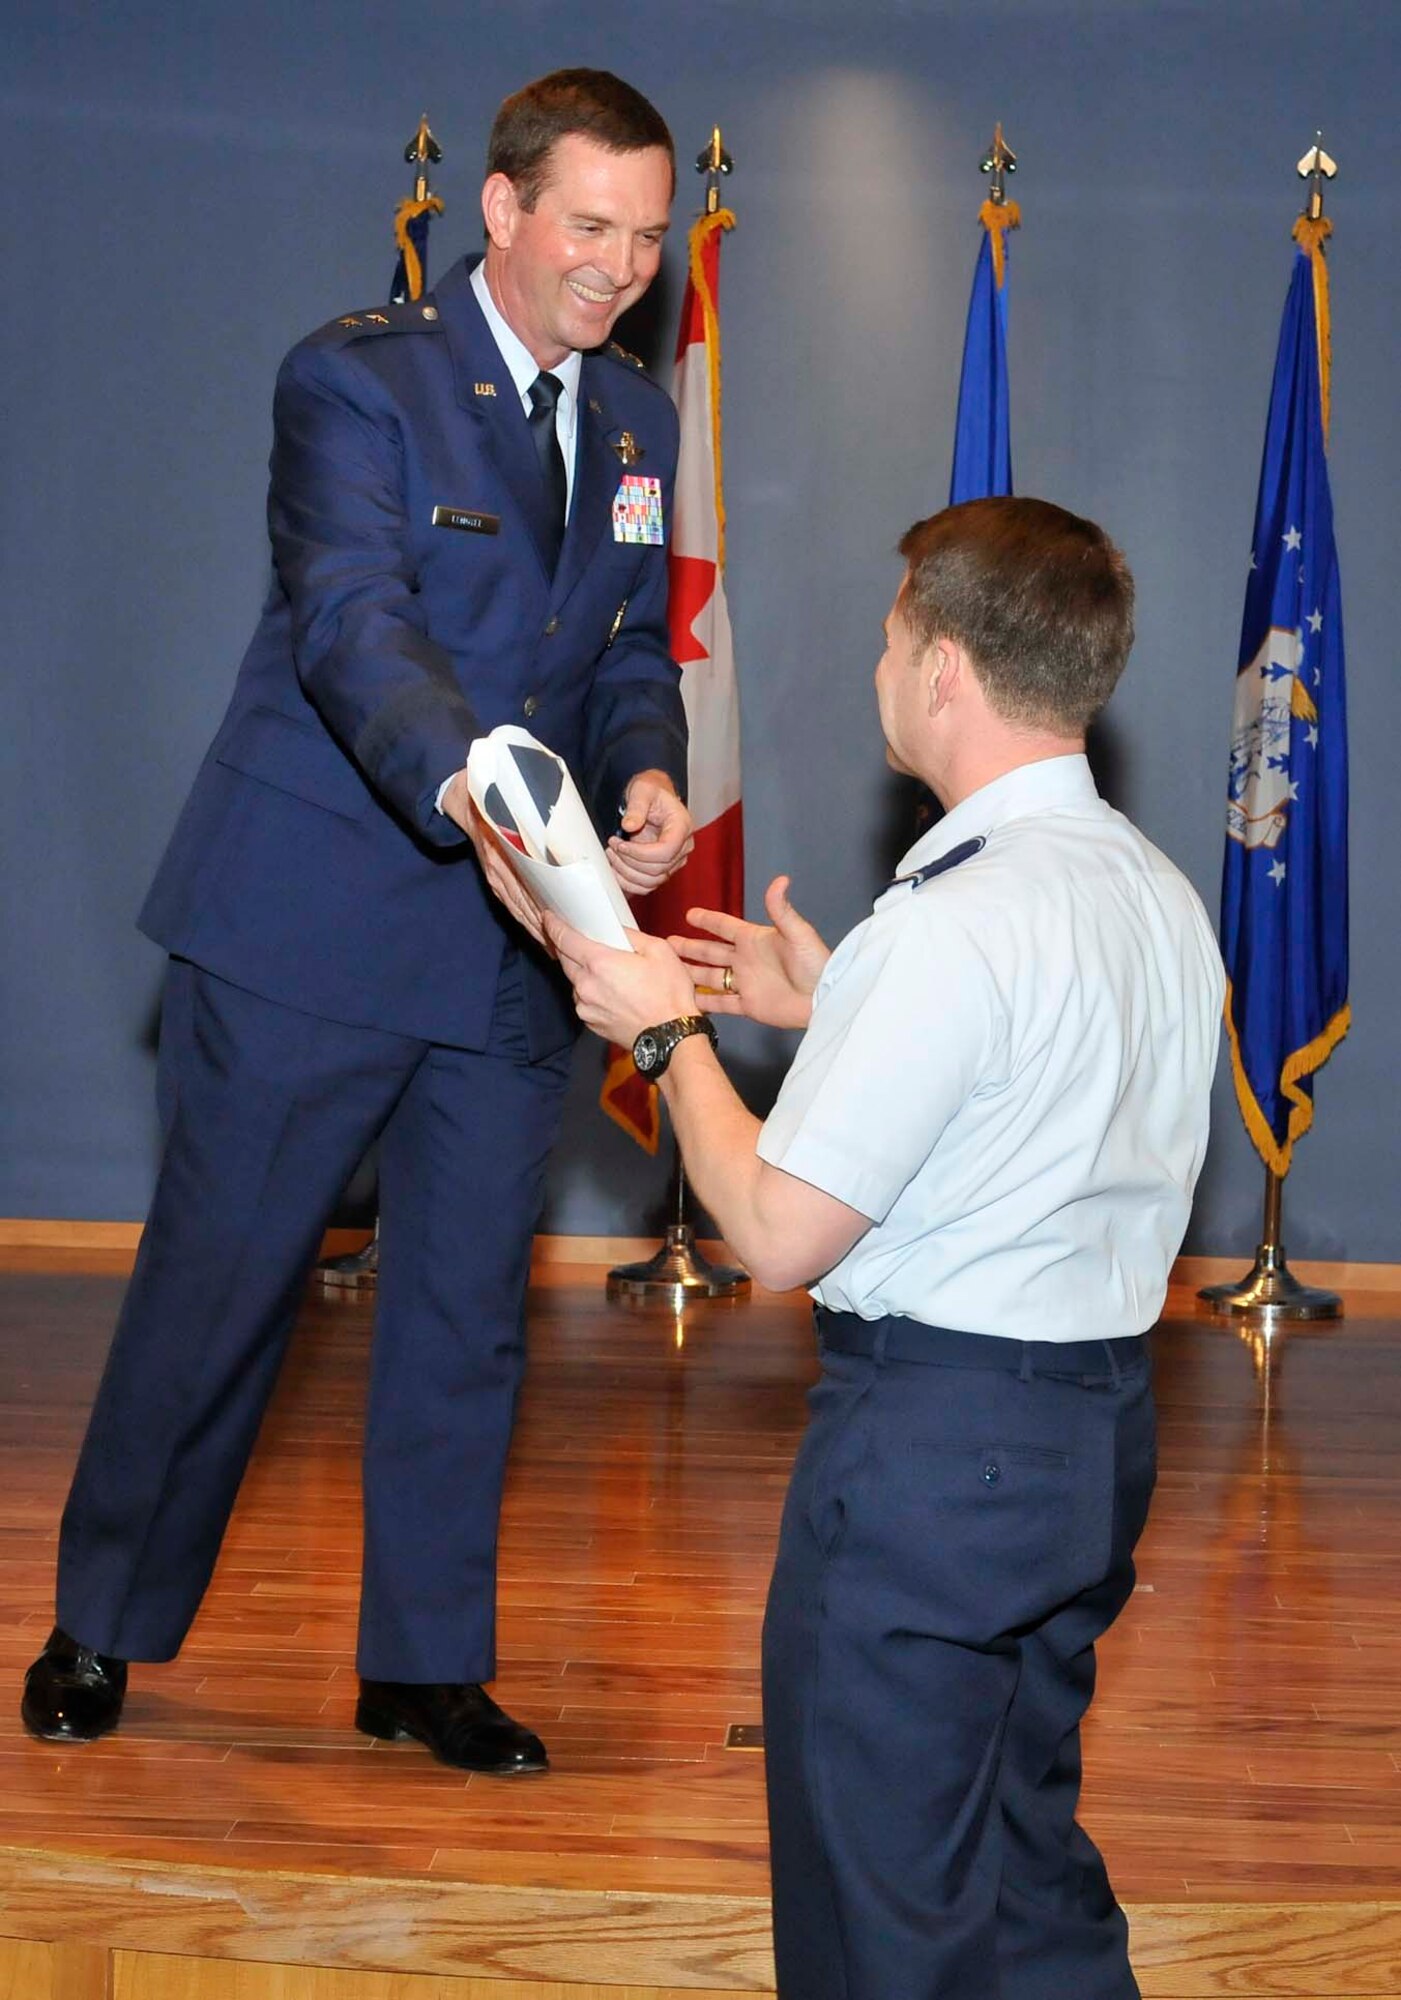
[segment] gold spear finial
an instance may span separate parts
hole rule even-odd
[[[1014,173],[1017,167],[1017,158],[1004,139],[1002,126],[998,121],[990,148],[980,163],[980,171],[991,176],[989,198],[994,205],[1001,206],[1006,201],[1005,176]]]
[[[719,192],[720,178],[731,173],[734,167],[733,159],[723,145],[719,124],[713,127],[710,141],[697,157],[696,171],[708,176],[705,213],[715,214],[719,207]]]
[[[416,133],[405,147],[404,156],[406,162],[417,167],[414,196],[414,201],[423,202],[429,194],[429,166],[437,164],[443,159],[442,149],[432,134],[426,112],[421,117]]]
[[[1337,172],[1337,165],[1321,147],[1321,129],[1316,131],[1314,145],[1297,164],[1297,174],[1310,182],[1307,204],[1302,214],[1310,221],[1318,221],[1323,215],[1324,181],[1333,179]]]

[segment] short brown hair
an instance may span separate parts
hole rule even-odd
[[[608,71],[572,67],[547,74],[505,99],[498,110],[488,142],[486,174],[502,173],[513,182],[522,207],[532,212],[550,176],[550,155],[558,140],[572,134],[584,135],[610,152],[624,153],[656,148],[664,150],[671,165],[673,192],[675,185],[675,155],[671,134],[660,114],[636,89]]]
[[[1075,734],[1083,730],[1109,699],[1126,663],[1133,640],[1134,583],[1124,557],[1099,526],[1042,500],[1006,496],[956,504],[909,528],[898,547],[908,566],[900,609],[921,653],[940,637],[966,648],[991,707],[1006,721]]]

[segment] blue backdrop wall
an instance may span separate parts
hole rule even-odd
[[[1,101],[6,252],[0,388],[7,405],[3,478],[5,986],[0,1043],[5,1126],[0,1215],[137,1218],[153,1175],[152,1042],[161,963],[131,921],[201,751],[221,712],[266,581],[262,516],[271,384],[280,354],[309,326],[384,295],[393,261],[388,219],[407,179],[399,151],[425,105],[446,150],[434,264],[479,240],[480,155],[495,102],[529,75],[566,61],[614,66],[656,99],[687,162],[718,118],[738,163],[724,273],[730,593],[743,685],[750,897],[781,867],[794,871],[796,899],[830,935],[859,917],[903,840],[907,804],[883,766],[869,681],[902,529],[945,498],[963,317],[977,240],[978,160],[999,117],[1019,155],[1024,228],[1014,241],[1011,355],[1016,485],[1102,519],[1126,548],[1140,581],[1140,642],[1097,746],[1106,788],[1217,902],[1234,660],[1269,378],[1301,190],[1292,169],[1319,124],[1342,170],[1334,192],[1334,480],[1348,641],[1353,763],[1353,1031],[1318,1082],[1320,1115],[1288,1185],[1287,1234],[1294,1255],[1401,1259],[1394,999],[1401,970],[1393,874],[1401,844],[1395,679],[1398,256],[1397,14],[1368,0],[1202,4],[761,0],[599,5],[416,0],[412,7],[218,0],[109,10],[10,0]],[[584,1044],[545,1225],[566,1232],[634,1232],[657,1222],[666,1176],[595,1111],[600,1055]],[[1223,1063],[1216,1132],[1189,1247],[1243,1252],[1255,1242],[1263,1176],[1237,1119]],[[781,1038],[744,1028],[726,1038],[742,1085],[761,1109],[785,1058]],[[678,229],[657,308],[632,341],[669,353],[683,266]],[[679,219],[699,200],[699,182],[683,173]]]

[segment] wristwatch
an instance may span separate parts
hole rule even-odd
[[[717,1043],[717,1033],[714,1023],[708,1015],[696,1014],[675,1018],[640,1032],[632,1044],[632,1058],[637,1071],[649,1081],[655,1081],[664,1073],[675,1050],[685,1038],[700,1033],[706,1034],[713,1049]]]

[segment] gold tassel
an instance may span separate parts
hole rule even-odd
[[[1331,322],[1328,273],[1323,244],[1333,231],[1329,217],[1300,215],[1291,233],[1302,251],[1309,256],[1313,270],[1316,331],[1319,364],[1322,423],[1325,445],[1328,441],[1331,415]]]
[[[410,301],[415,301],[423,294],[423,271],[418,252],[409,233],[409,224],[424,214],[442,214],[445,206],[439,197],[431,195],[421,200],[408,196],[399,205],[395,214],[395,240],[403,259]]]
[[[689,237],[689,264],[691,278],[702,308],[708,366],[717,523],[718,568],[723,575],[726,555],[726,520],[724,502],[721,424],[721,373],[720,334],[716,302],[708,287],[702,259],[705,244],[716,231],[727,232],[736,226],[736,216],[725,207],[697,218]]]
[[[990,198],[982,204],[979,213],[979,220],[990,238],[994,276],[997,289],[1001,290],[1005,281],[1006,258],[1005,237],[1007,232],[1020,226],[1021,218],[1019,205],[1013,201],[995,203]]]

